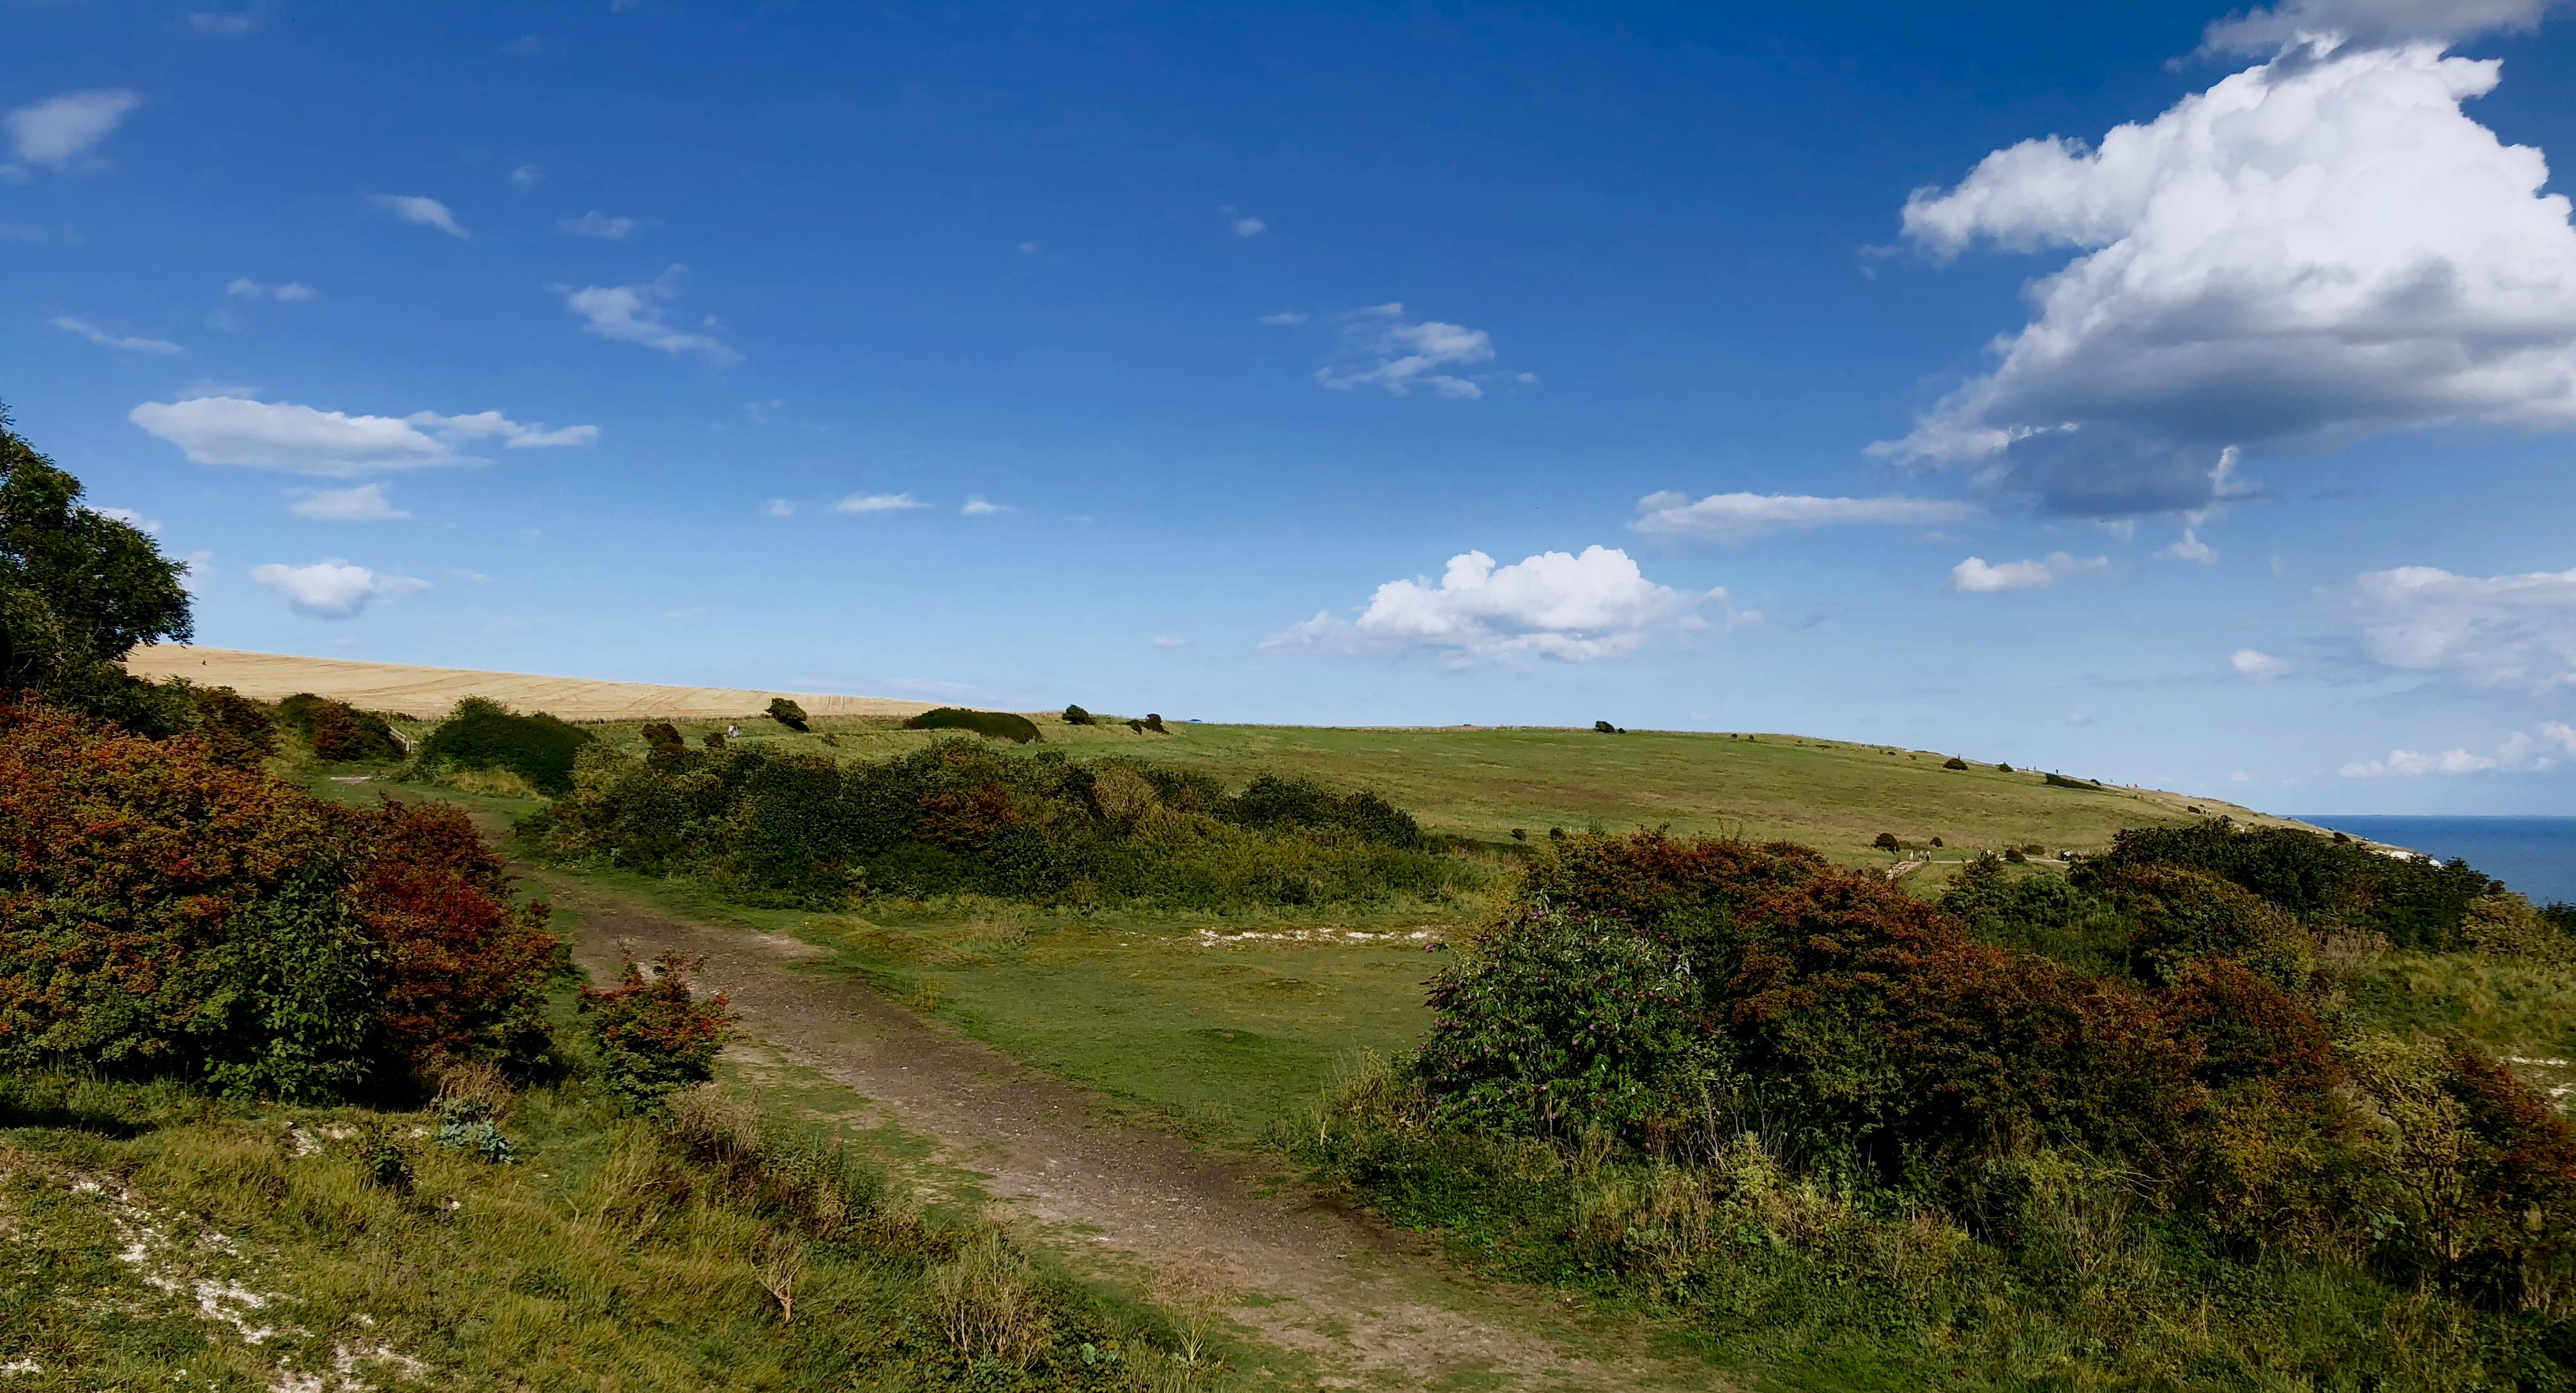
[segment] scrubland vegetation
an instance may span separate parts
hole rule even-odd
[[[2403,862],[2302,832],[2244,832],[2216,824],[2132,834],[2073,877],[2015,876],[1987,859],[1934,905],[1790,845],[1638,836],[1573,838],[1534,861],[1508,910],[1432,988],[1433,1025],[1417,1052],[1366,1066],[1287,1140],[1311,1164],[1498,1273],[1610,1293],[1674,1315],[1721,1353],[1789,1384],[2039,1386],[2561,1387],[2576,1336],[2576,1133],[2497,1054],[2514,1043],[2382,1009],[2386,972],[2446,959],[2549,976],[2566,1005],[2571,943],[2562,928],[2465,867]]]

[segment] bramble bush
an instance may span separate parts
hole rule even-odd
[[[575,755],[595,739],[589,732],[544,712],[521,716],[486,698],[470,697],[460,700],[449,716],[422,742],[413,762],[423,772],[464,769],[513,773],[542,794],[559,795],[571,790]]]
[[[455,808],[396,804],[357,810],[321,802],[272,777],[222,764],[196,735],[158,742],[87,726],[72,715],[24,703],[0,709],[0,1067],[88,1067],[115,1074],[193,1076],[230,1093],[326,1098],[402,1087],[444,1064],[477,1057],[524,1065],[542,1045],[545,980],[563,959],[538,907],[512,907],[503,870]]]
[[[913,897],[973,893],[1050,903],[1148,902],[1183,907],[1379,902],[1401,894],[1440,898],[1481,879],[1481,867],[1433,849],[1410,816],[1368,793],[1344,795],[1298,779],[1259,779],[1237,795],[1210,777],[1120,760],[1075,762],[1053,752],[1020,758],[972,740],[948,740],[890,761],[842,764],[828,757],[741,748],[635,758],[600,745],[584,753],[573,791],[525,825],[530,840],[558,859],[610,861],[648,874],[695,874],[735,897],[755,902],[835,906],[862,892]]]
[[[579,1001],[595,1051],[594,1067],[600,1084],[621,1106],[634,1111],[650,1111],[684,1088],[708,1081],[732,1020],[728,998],[720,992],[704,1000],[696,999],[688,978],[703,962],[672,951],[657,957],[650,972],[630,959],[618,986],[605,989],[583,987]]]

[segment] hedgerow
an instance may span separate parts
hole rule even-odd
[[[912,897],[976,893],[1049,903],[1146,902],[1192,908],[1373,902],[1404,895],[1440,897],[1479,878],[1478,869],[1430,848],[1410,816],[1369,794],[1344,795],[1296,781],[1270,780],[1233,795],[1212,779],[1125,761],[1076,762],[1052,753],[1020,758],[971,740],[950,740],[887,762],[850,764],[752,747],[634,757],[600,745],[584,751],[572,791],[526,827],[533,842],[560,859],[605,861],[655,874],[691,874],[755,902],[837,905],[862,892]]]
[[[0,708],[0,1067],[77,1066],[124,1074],[180,1074],[233,1093],[319,1098],[397,1087],[447,1062],[477,1057],[524,1063],[542,1046],[544,981],[562,957],[540,910],[511,907],[501,869],[456,809],[391,804],[360,811],[323,803],[280,781],[218,762],[200,737],[148,741],[31,704]]]

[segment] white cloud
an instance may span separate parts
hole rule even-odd
[[[1177,636],[1168,634],[1159,634],[1151,640],[1151,646],[1160,649],[1172,649],[1187,646],[1187,640]]]
[[[2198,538],[2195,529],[2186,527],[2180,540],[2161,550],[2160,554],[2174,559],[2203,564],[2214,564],[2217,558],[2216,550]]]
[[[2294,665],[2290,660],[2252,648],[2243,648],[2232,653],[2230,657],[2231,666],[2238,675],[2257,680],[2267,680],[2287,675],[2294,670]]]
[[[246,277],[237,277],[226,285],[226,292],[231,296],[247,299],[271,298],[283,302],[306,302],[318,297],[318,291],[298,282],[288,282],[272,286],[263,284]]]
[[[139,95],[127,89],[103,89],[66,94],[10,111],[0,122],[8,134],[17,158],[26,163],[60,169],[87,155],[113,133],[127,115],[142,103]]]
[[[2541,724],[2540,729],[2543,740],[2556,746],[2571,756],[2576,756],[2576,727],[2564,722],[2549,721]]]
[[[513,187],[523,192],[536,186],[542,177],[538,168],[532,164],[522,164],[512,169],[508,178]]]
[[[157,520],[147,518],[135,510],[111,506],[88,507],[90,512],[102,517],[125,523],[149,535],[158,536],[162,530],[162,523]]]
[[[2052,136],[1993,152],[1955,187],[1918,189],[1903,210],[1906,236],[1943,259],[1979,242],[2021,252],[2074,251],[2074,260],[2029,284],[2034,318],[1995,344],[2001,362],[1941,400],[1906,439],[1872,446],[1879,454],[1974,467],[1981,484],[2035,493],[2053,511],[2109,516],[2201,509],[2221,497],[2220,452],[2231,443],[2274,453],[2326,451],[2380,433],[2455,421],[2531,429],[2576,427],[2576,228],[2537,148],[2506,145],[2461,109],[2499,82],[2497,63],[2442,57],[2437,44],[2395,48],[2296,51],[2226,78],[2146,123],[2116,127],[2096,147]],[[2343,0],[2333,11],[2432,11],[2436,6]]]
[[[2433,567],[2410,566],[2362,574],[2354,581],[2352,607],[2362,644],[2369,657],[2392,668],[2453,676],[2472,686],[2545,690],[2576,686],[2576,570],[2491,577],[2462,576]]]
[[[472,569],[450,569],[447,574],[453,579],[475,584],[484,584],[490,581],[489,575]]]
[[[334,559],[296,568],[280,564],[265,564],[252,569],[251,579],[281,596],[294,612],[308,617],[337,620],[355,617],[376,600],[397,598],[430,589],[428,582],[408,576],[380,574],[368,568]]]
[[[2202,53],[2268,53],[2309,40],[2331,38],[2362,47],[2387,47],[2427,41],[2446,45],[2487,32],[2535,29],[2546,9],[2563,6],[2563,0],[2289,0],[2273,6],[2237,12],[2206,27]]]
[[[566,217],[558,220],[557,227],[560,232],[573,236],[609,240],[623,240],[631,236],[640,225],[636,219],[628,217],[611,217],[594,208],[578,218]]]
[[[1711,495],[1694,502],[1681,492],[1660,492],[1640,499],[1637,529],[1650,534],[1707,538],[1723,542],[1747,541],[1777,531],[1839,525],[1872,524],[1924,526],[1963,521],[1976,515],[1979,510],[1961,502],[1893,496],[1861,498],[1755,494],[1748,492]]]
[[[2360,778],[2394,775],[2412,777],[2434,774],[2455,775],[2496,770],[2500,764],[2496,758],[2474,754],[2463,748],[2455,748],[2435,755],[2400,749],[2391,751],[2385,760],[2358,761],[2345,764],[2339,771],[2342,776]]]
[[[1434,370],[1488,362],[1496,356],[1487,332],[1441,321],[1406,321],[1400,301],[1367,308],[1345,331],[1344,352],[1353,361],[1345,366],[1318,368],[1313,377],[1324,388],[1347,391],[1372,384],[1400,397],[1422,386],[1447,399],[1481,398],[1482,388],[1468,378]]]
[[[796,505],[788,500],[781,498],[773,498],[763,505],[761,510],[765,515],[775,517],[791,517],[796,511]]]
[[[546,43],[535,35],[523,35],[503,45],[501,51],[504,55],[514,57],[532,57],[544,51]]]
[[[833,505],[836,512],[847,514],[865,514],[916,509],[926,506],[906,492],[890,494],[854,494],[840,500]]]
[[[686,267],[674,264],[652,283],[609,287],[554,287],[571,311],[583,320],[585,331],[607,339],[640,344],[672,354],[695,353],[716,364],[727,365],[740,361],[742,354],[712,335],[679,329],[665,321],[663,302],[677,298]]]
[[[75,334],[97,345],[125,351],[175,356],[185,351],[183,347],[171,341],[134,336],[123,336],[112,334],[76,317],[63,316],[51,320],[53,326]]]
[[[1758,622],[1759,616],[1733,612],[1723,588],[1696,595],[1649,582],[1624,551],[1594,545],[1578,555],[1549,551],[1503,567],[1478,550],[1453,557],[1436,585],[1424,577],[1381,584],[1356,620],[1346,626],[1327,612],[1296,624],[1267,640],[1262,647],[1422,648],[1443,652],[1461,662],[1529,654],[1571,661],[1593,660],[1632,651],[1658,632],[1707,627],[1697,611],[1712,604],[1725,608],[1727,624]]]
[[[411,514],[392,506],[381,483],[371,483],[343,489],[298,489],[288,491],[297,500],[289,505],[288,511],[295,516],[324,521],[374,521],[407,519]]]
[[[996,504],[978,496],[969,498],[961,509],[962,514],[968,516],[978,516],[991,515],[1011,511],[1007,505]]]
[[[406,223],[433,228],[460,239],[466,239],[469,235],[456,221],[450,209],[439,200],[423,196],[405,195],[374,195],[371,199],[375,206],[392,214]]]
[[[1262,219],[1251,217],[1238,218],[1231,226],[1238,237],[1249,238],[1259,235],[1266,230],[1266,224]]]
[[[1308,320],[1308,316],[1302,312],[1284,311],[1262,316],[1258,322],[1265,326],[1282,327],[1291,327],[1304,324]]]
[[[554,429],[511,421],[495,411],[453,417],[425,411],[399,418],[326,411],[291,403],[272,403],[232,396],[209,396],[164,403],[144,403],[128,414],[132,423],[177,446],[194,462],[273,468],[314,475],[344,477],[416,467],[474,462],[469,447],[495,439],[505,448],[538,448],[593,444],[598,437],[597,426],[583,425]]]
[[[1017,243],[1017,251],[1024,255],[1036,255],[1040,250],[1040,244],[1034,240],[1025,240]]]
[[[1963,593],[1993,593],[2052,585],[2059,579],[2076,573],[2107,570],[2107,558],[2078,559],[2061,550],[2039,560],[2025,560],[1991,564],[1974,555],[1963,560],[1951,571],[1950,588]]]

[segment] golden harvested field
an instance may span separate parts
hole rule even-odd
[[[463,696],[485,696],[521,711],[545,711],[567,720],[718,719],[751,716],[764,710],[772,696],[790,696],[813,716],[908,716],[931,708],[929,703],[881,698],[633,683],[272,654],[181,645],[156,645],[136,649],[125,658],[129,671],[148,679],[182,677],[201,686],[226,686],[257,700],[272,701],[307,692],[344,701],[363,709],[422,718],[442,716]]]

